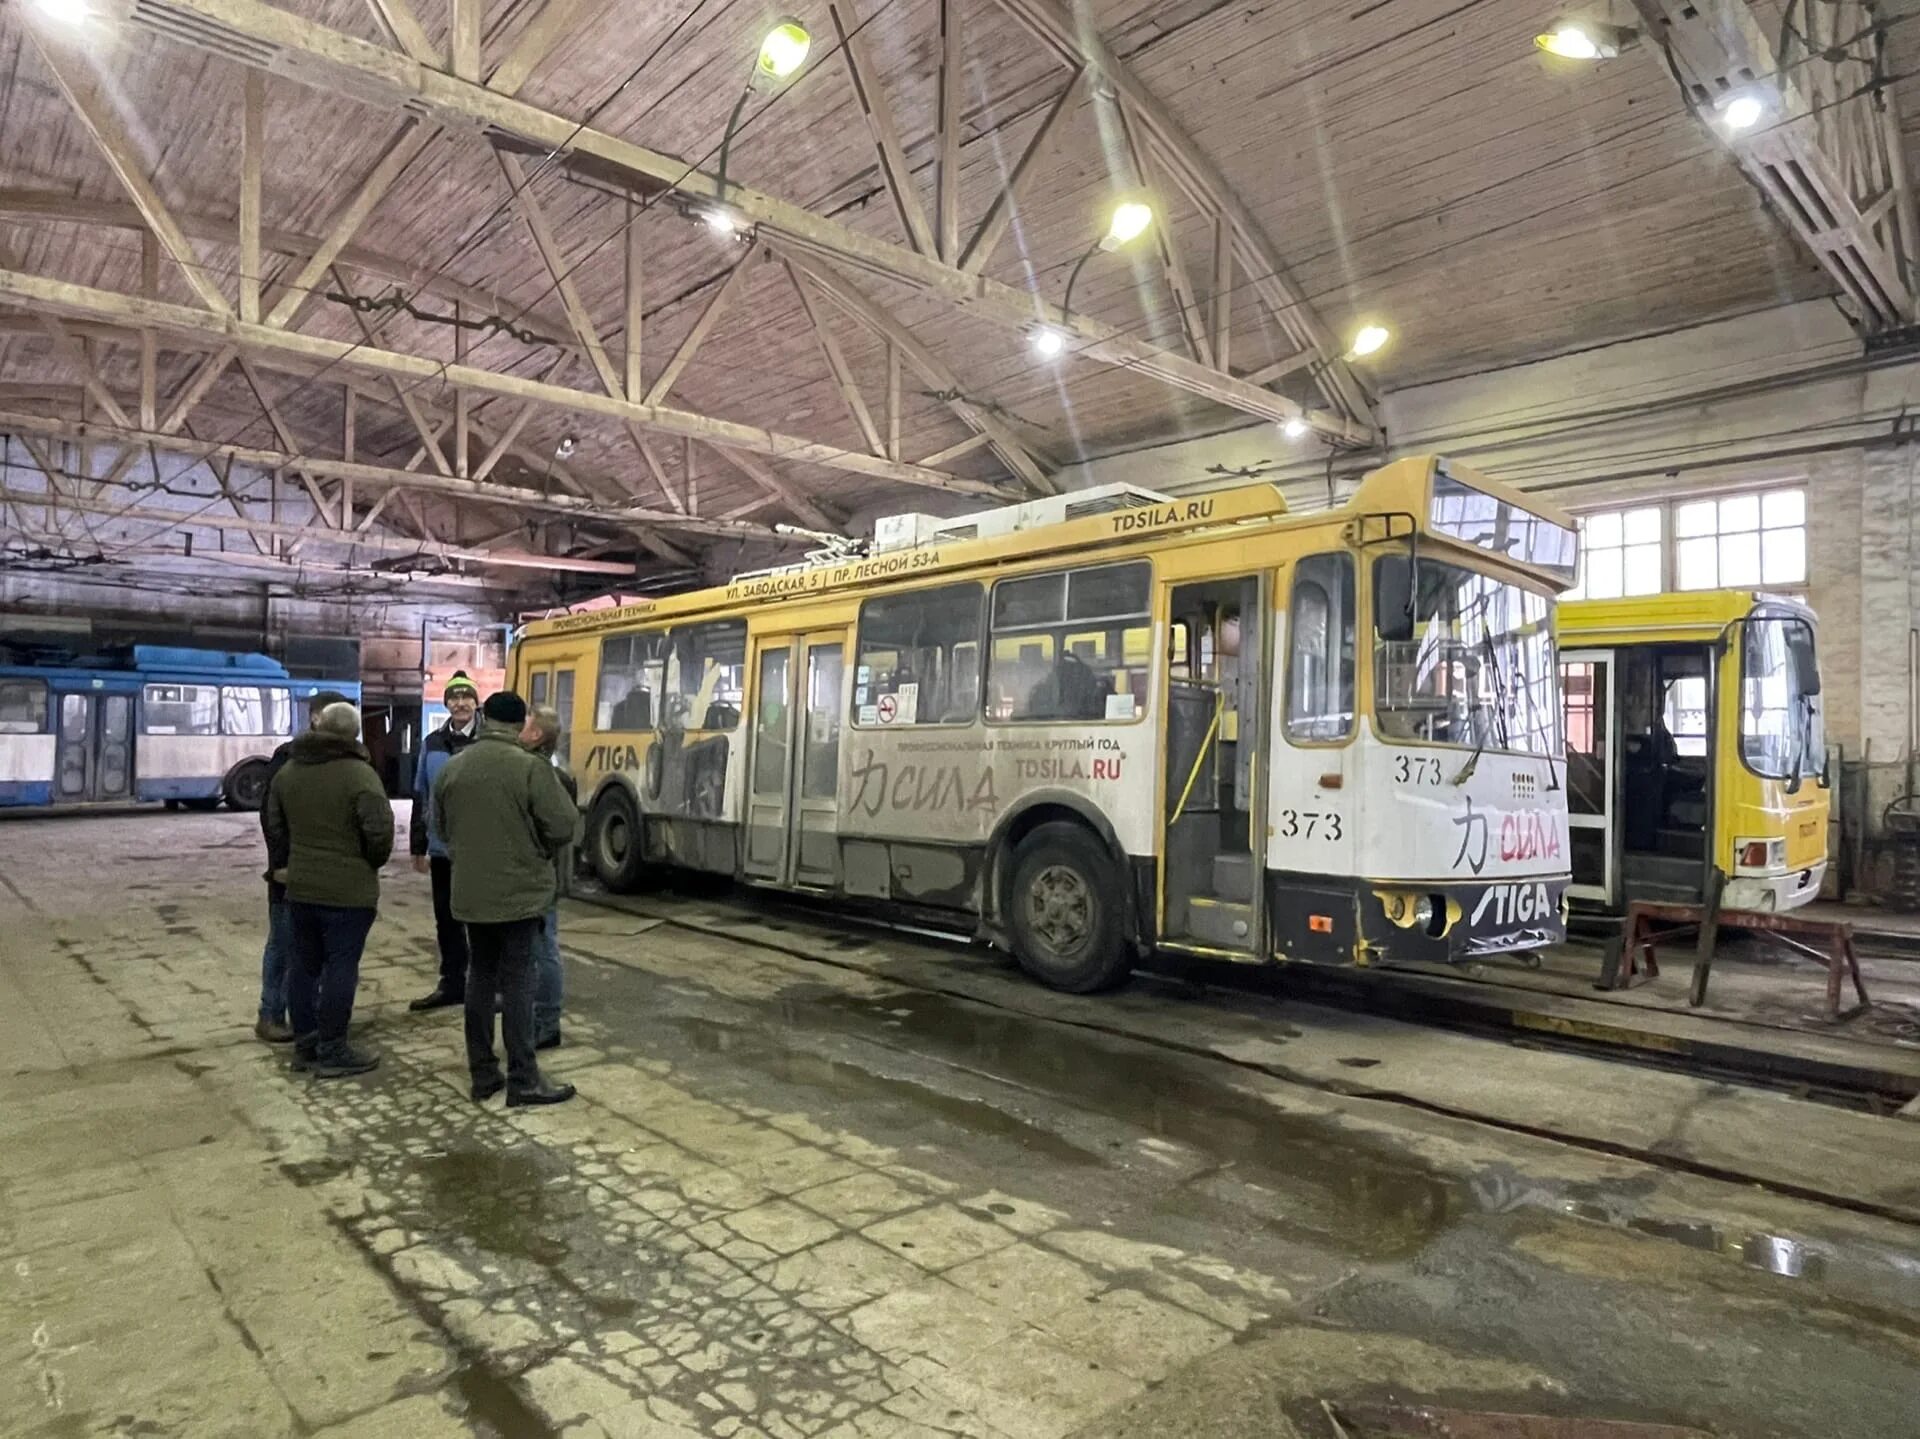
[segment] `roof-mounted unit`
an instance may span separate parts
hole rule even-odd
[[[1017,504],[950,518],[914,513],[886,516],[876,522],[872,553],[882,553],[931,545],[997,537],[1120,510],[1151,507],[1170,503],[1169,496],[1128,485],[1114,484],[1035,499]]]

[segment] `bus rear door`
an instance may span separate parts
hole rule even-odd
[[[1573,897],[1612,909],[1616,906],[1617,884],[1616,808],[1618,752],[1618,727],[1614,713],[1613,650],[1569,650],[1559,656],[1565,723],[1566,764],[1571,880],[1567,893]]]
[[[108,802],[131,799],[133,790],[133,752],[134,694],[69,690],[56,692],[54,715],[56,750],[53,799],[55,803]]]
[[[811,887],[837,887],[840,876],[837,807],[840,736],[845,713],[845,631],[755,637],[751,660],[753,721],[748,764],[746,845],[742,866],[746,875],[777,883]]]

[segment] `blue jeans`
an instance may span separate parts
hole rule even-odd
[[[288,983],[293,947],[289,904],[284,898],[274,899],[270,895],[268,905],[268,933],[262,956],[262,979],[259,1018],[263,1022],[285,1024],[288,1017]]]
[[[545,1037],[558,1031],[564,992],[564,981],[557,927],[557,908],[549,910],[542,919],[534,940],[535,985],[534,992],[534,1016],[536,1037]]]
[[[371,908],[349,908],[294,901],[290,902],[295,967],[288,986],[289,1012],[296,1036],[316,1036],[322,1046],[345,1040],[351,1018],[362,951],[377,912]]]

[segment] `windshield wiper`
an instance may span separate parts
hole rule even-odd
[[[1450,782],[1456,787],[1463,785],[1476,771],[1478,763],[1485,751],[1488,731],[1492,728],[1492,723],[1476,726],[1475,737],[1475,747],[1469,758]],[[1495,696],[1494,719],[1500,719],[1498,704],[1503,695],[1499,669],[1492,646],[1490,628],[1483,617],[1483,637],[1482,646],[1486,654],[1486,662],[1493,675]]]

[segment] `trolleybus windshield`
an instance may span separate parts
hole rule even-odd
[[[1537,755],[1559,754],[1558,704],[1547,598],[1515,584],[1423,556],[1418,563],[1418,592],[1412,596],[1412,635],[1406,639],[1385,638],[1375,629],[1375,713],[1378,732],[1390,739]],[[1383,556],[1375,561],[1375,594],[1407,592],[1405,579],[1381,581],[1387,567],[1408,567],[1408,555]]]
[[[1775,779],[1812,778],[1822,774],[1825,763],[1824,727],[1812,626],[1800,616],[1757,613],[1744,625],[1741,719],[1742,756],[1746,764],[1759,776]]]

